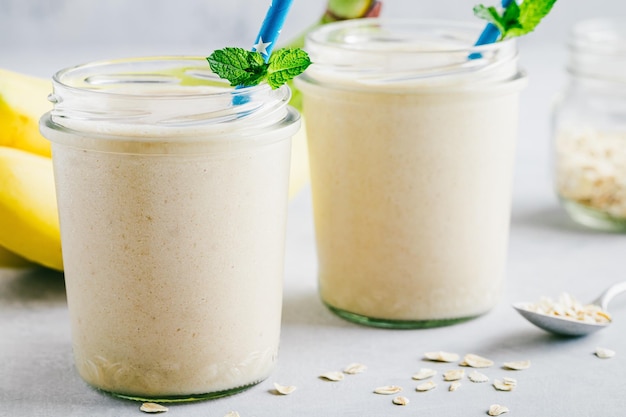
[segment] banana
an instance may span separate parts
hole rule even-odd
[[[0,246],[32,262],[57,270],[63,270],[60,233],[52,165],[51,159],[9,147],[0,146]]]
[[[33,266],[33,263],[0,246],[0,268],[23,268]]]
[[[51,82],[42,78],[34,77],[0,68],[0,146],[7,146],[25,150],[29,152],[50,157],[50,143],[40,134],[38,126],[39,118],[46,112],[52,108],[52,104],[46,99],[52,89]]]

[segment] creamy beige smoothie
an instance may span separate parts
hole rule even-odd
[[[283,106],[285,121],[251,131],[239,119],[213,124],[162,126],[157,124],[59,121],[73,130],[58,128],[50,118],[42,129],[53,144],[53,157],[60,215],[66,281],[76,365],[81,376],[92,386],[124,396],[142,399],[189,399],[226,395],[265,379],[274,368],[278,351],[282,294],[284,239],[291,135],[297,127],[297,118]]]
[[[299,84],[304,94],[319,269],[319,288],[322,300],[340,316],[360,323],[384,327],[420,327],[450,323],[484,314],[496,304],[500,296],[506,261],[515,142],[518,122],[518,92],[525,79],[519,75],[514,54],[497,68],[477,61],[498,60],[491,52],[484,52],[483,59],[468,60],[467,43],[464,50],[450,40],[433,37],[407,45],[396,39],[386,45],[376,41],[388,35],[371,26],[369,32],[363,29],[365,23],[339,24],[309,39],[313,65]],[[407,64],[394,75],[390,60]],[[386,47],[387,53],[376,61],[377,54]],[[482,70],[475,72],[465,67],[474,65]],[[338,60],[342,67],[333,68],[332,62]],[[366,68],[358,67],[364,59]],[[348,60],[356,62],[351,68]]]

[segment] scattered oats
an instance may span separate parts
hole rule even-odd
[[[444,371],[443,377],[444,381],[456,381],[462,379],[465,373],[466,372],[462,369],[452,369],[454,370],[449,370],[445,372]]]
[[[146,413],[158,413],[167,412],[168,408],[156,403],[146,402],[141,405],[140,410]]]
[[[290,394],[296,390],[296,386],[284,386],[274,382],[274,386],[277,393],[282,395],[286,395]]]
[[[498,404],[494,404],[489,407],[489,409],[487,413],[489,416],[499,416],[510,411],[509,410],[506,406],[503,406]]]
[[[459,366],[466,367],[470,366],[469,365],[465,360],[461,360],[463,361],[459,362]]]
[[[344,375],[342,372],[334,371],[332,372],[328,372],[321,375],[320,374],[320,378],[330,381],[337,382],[337,381],[341,381],[344,379]]]
[[[455,353],[446,352],[442,351],[435,352],[427,352],[424,354],[425,358],[432,361],[445,362],[455,362],[459,360],[459,355]]]
[[[225,417],[240,417],[239,413],[235,411],[231,411],[224,416]]]
[[[512,391],[515,387],[515,385],[507,384],[505,381],[496,379],[493,383],[494,388],[499,391]]]
[[[486,358],[471,353],[464,356],[464,362],[469,366],[475,368],[484,368],[493,366],[494,362]]]
[[[374,390],[374,393],[384,395],[390,395],[395,394],[401,391],[402,391],[402,387],[398,386],[391,385],[387,386],[383,386],[379,387]]]
[[[516,387],[517,385],[517,380],[513,378],[508,377],[504,377],[502,381],[505,385],[510,385],[508,386]]]
[[[437,384],[432,381],[428,381],[419,385],[416,387],[416,391],[423,392],[431,390],[435,388],[436,388]]]
[[[365,365],[358,363],[354,363],[349,365],[345,368],[343,372],[350,375],[356,374],[364,372],[367,368]]]
[[[606,359],[614,357],[616,353],[615,351],[609,349],[598,347],[597,347],[595,351],[595,355],[599,358]]]
[[[524,370],[529,368],[531,364],[530,360],[523,360],[525,361],[520,361],[506,362],[502,365],[506,368],[512,370]]]
[[[453,381],[450,385],[449,387],[449,391],[456,391],[461,385],[460,381]]]
[[[428,368],[422,368],[416,374],[412,376],[412,379],[417,380],[422,380],[427,379],[433,376],[437,373],[435,370]]]
[[[398,396],[393,398],[392,402],[397,405],[405,406],[409,404],[409,399],[403,396]]]
[[[547,297],[542,297],[538,303],[520,303],[518,307],[532,312],[574,321],[579,321],[592,324],[600,324],[602,325],[610,323],[612,319],[609,313],[601,309],[599,306],[591,304],[583,305],[571,295],[564,293],[555,301]]]
[[[475,370],[468,375],[468,377],[472,382],[479,383],[488,382],[489,378],[484,374]]]

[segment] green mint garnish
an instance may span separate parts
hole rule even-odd
[[[298,48],[285,48],[274,51],[266,64],[260,53],[234,47],[228,47],[223,49],[214,51],[210,56],[206,58],[212,71],[220,77],[229,81],[232,86],[242,86],[247,87],[257,85],[265,80],[274,90],[303,72],[311,63],[309,56],[306,52]]]
[[[520,5],[514,0],[503,10],[499,10],[494,7],[488,7],[481,4],[474,7],[474,12],[475,16],[494,24],[499,30],[501,34],[500,40],[521,36],[533,31],[544,17],[548,14],[557,0],[524,0]]]

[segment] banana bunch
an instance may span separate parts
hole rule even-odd
[[[0,68],[0,267],[25,267],[37,264],[57,270],[63,270],[59,225],[49,142],[40,135],[38,126],[39,118],[52,107],[46,97],[51,91],[50,81],[6,70]]]

